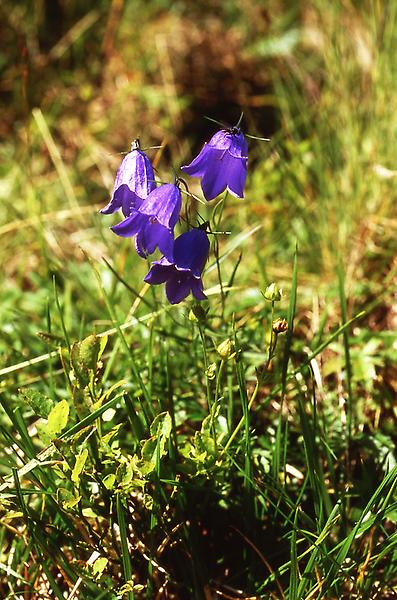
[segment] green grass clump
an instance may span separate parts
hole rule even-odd
[[[396,170],[395,53],[397,25],[394,4],[309,1],[289,9],[277,0],[265,12],[261,3],[224,2],[219,15],[205,3],[175,3],[172,10],[159,0],[152,3],[53,3],[63,19],[58,22],[45,3],[6,3],[5,40],[16,30],[26,43],[1,55],[7,138],[0,148],[2,177],[0,324],[0,597],[5,598],[110,599],[171,598],[285,598],[289,600],[324,598],[394,598],[397,584],[396,411]],[[115,155],[140,133],[144,146],[163,144],[163,149],[149,151],[162,181],[169,181],[170,165],[184,164],[203,140],[203,113],[232,121],[243,106],[247,129],[262,136],[274,131],[270,144],[250,140],[250,168],[244,201],[229,197],[223,208],[218,260],[209,260],[203,275],[209,301],[168,306],[161,289],[142,283],[148,265],[133,252],[130,240],[121,240],[107,230],[113,218],[97,215],[106,202],[120,157]],[[237,96],[228,103],[223,90],[217,105],[213,85]],[[270,298],[272,281],[284,292]],[[271,115],[272,123],[263,125],[262,114]],[[216,218],[199,205],[203,218]]]

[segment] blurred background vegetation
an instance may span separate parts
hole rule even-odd
[[[255,1],[176,2],[150,1],[43,1],[5,2],[1,4],[0,98],[2,102],[0,212],[2,298],[0,316],[2,332],[0,365],[4,366],[41,351],[35,330],[43,329],[53,274],[75,300],[75,312],[67,318],[75,323],[95,321],[96,306],[86,301],[87,273],[91,272],[83,251],[96,260],[115,258],[117,268],[144,274],[139,261],[120,250],[120,240],[106,231],[109,221],[98,217],[95,211],[107,202],[122,151],[128,151],[131,140],[140,136],[143,147],[164,144],[163,151],[151,154],[165,182],[170,180],[172,170],[187,162],[216,128],[205,115],[233,124],[244,111],[244,129],[251,134],[271,137],[271,143],[251,142],[247,200],[228,205],[226,226],[235,234],[249,225],[261,224],[261,234],[248,239],[239,282],[257,288],[276,278],[282,284],[290,278],[293,250],[298,242],[301,274],[301,306],[309,311],[302,323],[315,330],[321,312],[329,312],[332,320],[339,320],[339,309],[331,304],[337,296],[336,266],[342,261],[345,272],[349,314],[372,301],[371,327],[393,329],[395,322],[396,177],[395,148],[397,134],[396,87],[396,8],[393,3],[313,0],[309,2]],[[20,327],[19,342],[9,332]]]

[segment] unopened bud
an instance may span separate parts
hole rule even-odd
[[[207,378],[211,380],[215,379],[216,375],[217,366],[216,363],[211,363],[206,370],[206,374]]]
[[[284,333],[288,330],[288,324],[286,320],[282,319],[278,318],[280,319],[275,320],[272,325],[273,332],[277,334]]]
[[[218,345],[217,350],[218,354],[222,357],[221,358],[225,360],[231,357],[234,352],[234,346],[233,342],[229,339],[227,339]]]
[[[205,322],[207,317],[207,312],[203,307],[198,304],[194,304],[191,309],[189,313],[189,320],[192,321]]]
[[[280,301],[282,297],[282,289],[278,287],[278,285],[277,284],[273,282],[268,286],[263,294],[264,298],[269,301],[272,302]]]

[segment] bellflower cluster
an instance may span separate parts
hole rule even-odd
[[[165,284],[166,297],[171,304],[178,304],[191,293],[196,300],[207,300],[203,290],[202,273],[209,254],[210,245],[207,233],[202,227],[193,228],[181,234],[174,241],[174,229],[179,219],[182,205],[181,191],[178,184],[163,184],[157,187],[152,166],[149,159],[139,146],[137,139],[118,169],[111,200],[100,212],[104,214],[111,214],[121,209],[125,219],[111,228],[113,232],[122,237],[135,237],[135,247],[139,256],[145,258],[158,248],[163,255],[160,259],[153,262],[149,271],[144,280],[151,285]],[[204,146],[198,155],[189,165],[183,166],[182,170],[192,177],[199,177],[205,199],[210,201],[226,190],[236,197],[243,198],[248,158],[248,147],[244,135],[238,127],[220,130]]]

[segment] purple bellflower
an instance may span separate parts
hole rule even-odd
[[[189,175],[201,178],[201,185],[203,193],[208,202],[227,189],[235,197],[243,198],[244,187],[246,178],[248,158],[248,146],[244,135],[237,126],[229,129],[218,131],[203,147],[199,154],[189,165],[180,168]]]
[[[151,285],[155,285],[166,283],[166,292],[167,298],[171,304],[177,304],[187,297],[190,291],[197,300],[203,300],[208,299],[203,292],[203,283],[201,278],[201,274],[208,256],[210,244],[206,232],[200,229],[191,229],[178,237],[174,243],[174,259],[171,261],[164,257],[157,261],[153,262],[150,270],[144,280]]]
[[[156,188],[156,184],[152,165],[146,154],[139,148],[139,140],[134,140],[131,145],[131,150],[124,158],[117,172],[112,197],[109,204],[99,211],[104,214],[110,214],[115,212],[121,208],[124,216],[128,216],[133,208],[138,208],[143,200]]]
[[[179,186],[172,184],[164,184],[154,190],[140,203],[139,207],[133,207],[129,215],[125,220],[111,228],[113,232],[122,237],[129,237],[136,236],[135,243],[137,253],[144,258],[153,253],[157,246],[168,260],[173,261],[174,236],[173,232],[175,225],[178,220],[182,201]]]

